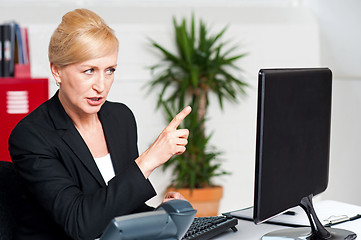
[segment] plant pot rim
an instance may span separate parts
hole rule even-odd
[[[197,188],[196,187],[192,189],[194,190],[209,189],[223,188],[223,186],[219,185],[209,185],[209,186]],[[173,186],[170,186],[166,189],[181,190],[186,189],[190,189],[189,187],[185,187],[177,188]]]
[[[191,190],[190,188],[179,188],[177,189],[173,187],[168,188],[167,191],[173,191],[178,192],[184,196],[187,200],[197,202],[201,202],[205,200],[211,200],[211,201],[215,200],[219,200],[222,198],[223,194],[223,187],[221,186],[208,186],[210,187],[200,188],[195,188]]]

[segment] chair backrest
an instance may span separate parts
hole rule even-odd
[[[12,162],[0,161],[0,240],[13,240],[13,233],[16,226],[17,222],[21,209],[21,197],[24,191],[23,187],[22,187],[20,178],[18,175]]]

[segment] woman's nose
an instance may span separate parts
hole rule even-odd
[[[97,91],[98,92],[103,92],[105,87],[105,78],[104,74],[99,74],[96,78],[96,79],[93,85],[93,89]]]

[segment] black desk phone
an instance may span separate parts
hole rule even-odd
[[[192,223],[197,211],[191,205],[187,200],[173,199],[163,203],[157,207],[154,211],[133,214],[114,218],[109,224],[100,239],[101,240],[128,240],[132,239],[143,240],[178,240],[182,238]]]

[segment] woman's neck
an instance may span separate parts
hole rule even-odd
[[[86,130],[93,129],[97,126],[98,126],[100,122],[97,113],[93,113],[91,114],[79,111],[70,104],[69,105],[67,100],[62,97],[61,92],[59,92],[59,99],[65,111],[72,121],[75,126],[78,130]]]
[[[81,116],[74,114],[74,116],[70,116],[70,117],[72,120],[74,125],[80,132],[92,130],[90,129],[96,129],[99,127],[100,121],[97,115],[98,114],[94,114],[86,116]]]

